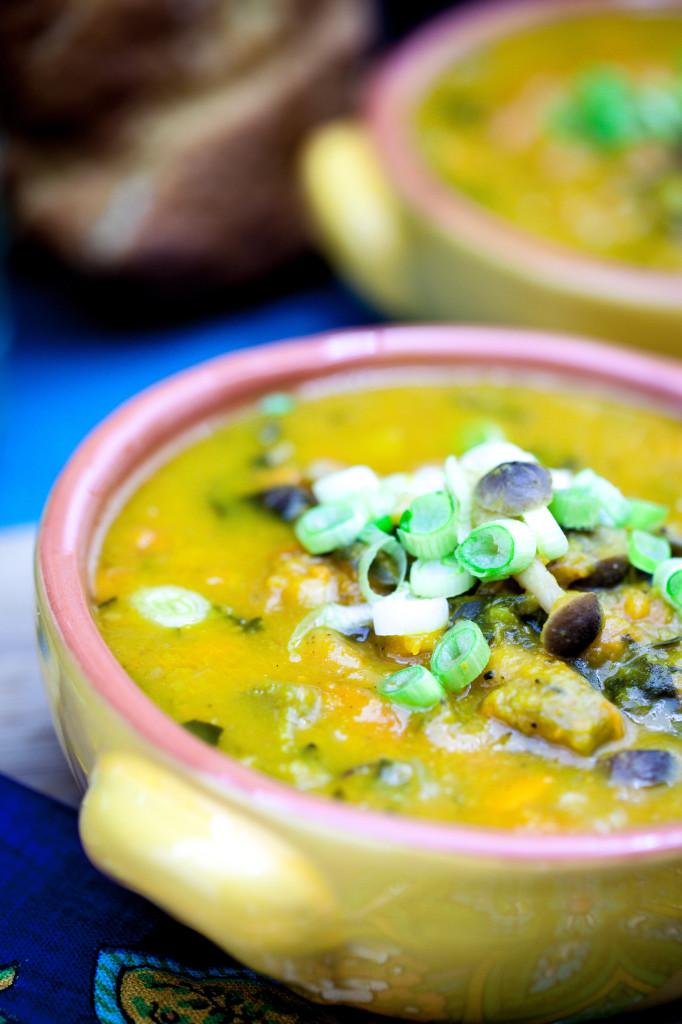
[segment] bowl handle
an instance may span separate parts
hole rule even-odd
[[[332,892],[315,867],[285,840],[241,812],[226,807],[193,784],[156,763],[134,755],[109,752],[103,755],[93,771],[81,809],[79,825],[84,849],[97,868],[142,895],[240,958],[248,961],[253,953],[297,955],[335,944],[336,907]]]
[[[368,133],[358,122],[339,121],[328,124],[314,133],[303,149],[301,170],[304,190],[313,220],[322,242],[341,270],[361,292],[395,310],[409,312],[410,279],[409,266],[409,249],[401,209],[396,196],[377,159]]]

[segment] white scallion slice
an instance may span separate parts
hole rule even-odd
[[[309,509],[300,516],[294,525],[294,531],[301,544],[312,554],[323,554],[348,545],[356,539],[367,521],[367,515],[360,506],[347,504],[331,504],[315,506]]]
[[[529,567],[536,553],[536,542],[532,531],[521,521],[510,519],[501,519],[482,524],[474,529],[471,533],[458,547],[457,556],[462,566],[474,575],[484,580],[496,580],[506,578]]]
[[[516,461],[538,463],[537,457],[508,441],[489,441],[475,446],[460,456],[459,463],[463,470],[471,475],[476,480],[503,463]]]
[[[457,528],[455,507],[451,496],[444,490],[417,497],[401,518],[398,536],[404,548],[411,554],[417,557],[430,559],[442,557],[453,552],[457,542]]]
[[[410,492],[417,496],[445,490],[445,474],[442,468],[438,466],[431,466],[427,465],[420,468],[411,475],[409,486]]]
[[[611,482],[600,476],[590,469],[585,469],[576,474],[573,484],[575,488],[587,490],[598,499],[600,506],[599,518],[601,523],[608,526],[620,527],[625,526],[630,515],[631,507],[630,501]]]
[[[553,490],[564,490],[572,487],[574,475],[572,470],[561,467],[559,468],[553,468],[549,469]]]
[[[372,611],[369,604],[343,605],[332,603],[328,603],[315,608],[302,619],[292,633],[288,645],[289,654],[293,654],[302,640],[310,630],[320,627],[326,627],[344,634],[351,634],[372,623]]]
[[[378,494],[376,501],[382,505],[382,514],[401,515],[417,497],[445,489],[445,479],[443,470],[439,467],[431,466],[425,466],[413,473],[395,473],[381,479]],[[385,508],[390,495],[391,500],[390,508]]]
[[[442,629],[447,625],[449,613],[447,598],[433,598],[429,599],[416,597],[407,590],[400,590],[395,593],[379,599],[371,605],[375,633],[380,636],[408,636],[429,633]]]
[[[363,465],[356,465],[331,473],[317,479],[312,485],[312,490],[318,502],[322,504],[346,503],[354,496],[366,491],[377,491],[379,487],[379,479],[377,475],[370,467]]]
[[[179,586],[171,585],[153,587],[143,587],[134,592],[129,599],[132,606],[148,621],[167,628],[179,628],[197,624],[205,619],[213,606],[203,595]]]
[[[453,597],[467,592],[477,582],[475,577],[463,568],[453,554],[440,559],[432,560],[418,559],[413,563],[410,574],[410,587],[415,596],[427,598],[440,597]]]
[[[682,558],[671,558],[657,565],[653,575],[653,585],[658,589],[665,600],[678,612],[682,612]]]
[[[473,508],[473,489],[470,476],[464,471],[456,458],[451,455],[446,458],[445,467],[446,486],[453,499],[456,511],[456,519],[457,541],[461,542],[470,533],[473,526],[472,518]]]
[[[537,552],[547,560],[562,557],[568,550],[568,539],[547,507],[533,510],[522,514],[521,518],[529,528],[535,537]]]
[[[391,559],[395,567],[395,582],[396,590],[404,582],[407,571],[407,557],[404,550],[395,537],[386,533],[372,523],[363,529],[359,539],[365,546],[360,557],[358,565],[358,582],[365,601],[372,603],[380,599],[381,595],[377,594],[372,588],[369,579],[370,568],[381,552]]]

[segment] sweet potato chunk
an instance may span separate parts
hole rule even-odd
[[[547,741],[565,746],[582,756],[588,756],[604,743],[620,738],[624,732],[620,714],[614,705],[567,667],[557,666],[546,672],[537,672],[530,676],[516,676],[489,692],[479,708],[483,714],[499,719],[525,735],[540,736]]]

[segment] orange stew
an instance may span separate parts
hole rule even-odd
[[[415,114],[416,143],[428,165],[444,181],[513,224],[548,239],[597,256],[670,271],[682,271],[682,16],[681,10],[631,7],[627,10],[564,16],[522,31],[468,54],[434,78]]]
[[[233,758],[301,789],[372,808],[439,819],[538,831],[608,831],[678,818],[682,812],[682,609],[682,574],[681,422],[659,411],[553,383],[459,377],[437,382],[426,374],[420,383],[370,374],[359,391],[344,381],[303,387],[297,394],[272,396],[191,442],[150,475],[115,517],[106,534],[94,573],[91,608],[102,635],[131,677],[171,717]],[[317,527],[337,529],[341,505],[360,518],[357,535],[341,533],[329,548]],[[422,529],[448,554],[406,551]],[[434,577],[418,595],[416,562],[442,562]],[[443,573],[458,580],[449,596],[426,597]],[[503,467],[521,464],[523,488],[510,491]],[[456,538],[445,540],[449,511],[454,509]],[[461,487],[463,479],[473,495],[468,511]]]

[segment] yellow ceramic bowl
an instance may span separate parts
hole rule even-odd
[[[514,372],[550,372],[568,387],[601,383],[666,407],[682,409],[682,367],[636,353],[555,336],[492,328],[409,327],[360,330],[251,350],[211,362],[166,381],[126,404],[87,438],[57,481],[44,515],[37,547],[38,626],[43,673],[59,736],[74,773],[86,791],[80,815],[81,836],[89,857],[104,871],[208,936],[250,966],[277,977],[318,1001],[345,1003],[414,1020],[536,1022],[574,1015],[598,1016],[682,995],[682,824],[610,835],[534,835],[442,824],[373,812],[298,791],[247,768],[194,737],[150,702],[109,652],[96,628],[88,606],[89,576],[108,517],[143,474],[183,433],[260,396],[310,379],[385,367],[508,368]]]
[[[321,244],[344,277],[373,304],[393,317],[519,324],[592,335],[673,354],[682,354],[682,275],[649,270],[601,260],[549,242],[513,226],[436,178],[418,153],[410,123],[420,98],[439,72],[476,48],[540,22],[579,13],[642,8],[640,0],[501,0],[475,4],[449,13],[414,34],[385,61],[371,84],[360,120],[329,125],[312,137],[303,155],[303,180],[311,215]],[[650,0],[646,9],[680,9],[677,0]]]

